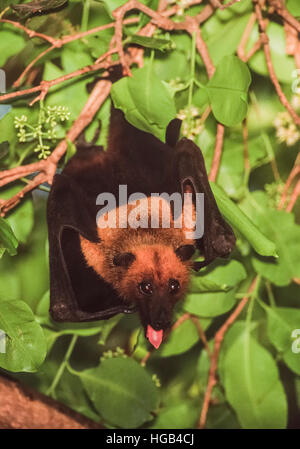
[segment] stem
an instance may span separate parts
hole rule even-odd
[[[39,190],[49,193],[51,189],[48,187],[41,185],[39,185],[38,188]],[[32,181],[24,177],[23,177],[19,179],[21,179],[25,184],[28,184]]]
[[[272,307],[276,307],[276,304],[274,295],[272,290],[271,285],[269,282],[265,282],[265,284],[267,291],[270,304]]]
[[[249,298],[249,304],[246,316],[246,326],[249,332],[249,327],[251,322],[252,314],[254,306],[255,300],[256,300],[258,296],[258,292],[261,284],[261,276],[257,276],[257,279],[255,287],[252,293]]]
[[[155,56],[155,51],[156,50],[152,49],[150,54],[150,58],[149,62],[150,72],[154,71],[153,70],[153,64]]]
[[[73,335],[69,345],[68,349],[60,366],[53,380],[53,381],[46,394],[50,396],[53,396],[55,389],[61,378],[67,365],[73,351],[73,350],[79,336]]]
[[[0,14],[0,21],[2,18],[5,14],[10,8],[10,6],[6,7]]]
[[[195,70],[196,50],[196,32],[192,32],[192,41],[191,56],[190,75],[190,79],[188,97],[188,108],[190,111],[190,109],[192,105],[192,101],[193,91],[195,79]]]
[[[40,129],[38,135],[39,144],[40,144],[42,148],[43,144],[43,141],[41,129],[44,119],[44,101],[42,98],[40,101],[40,106],[38,122]]]
[[[253,293],[249,298],[249,305],[247,310],[246,319],[246,326],[248,333],[250,333],[249,329],[251,321],[254,304],[256,298],[255,297],[255,292],[253,292]]]
[[[81,24],[81,31],[87,31],[88,27],[89,16],[90,6],[90,0],[82,0],[83,2],[83,12]]]
[[[81,374],[81,373],[77,371],[72,368],[69,362],[67,362],[66,366],[68,371],[72,374],[76,376],[79,376],[80,378]]]

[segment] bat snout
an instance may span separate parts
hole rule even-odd
[[[149,324],[156,331],[168,329],[171,325],[173,312],[172,308],[160,301],[159,305],[158,303],[151,300],[146,303],[143,308],[140,309],[140,313],[145,330]]]
[[[159,330],[164,330],[168,329],[171,325],[171,320],[167,319],[159,318],[153,321],[152,319],[151,323],[150,323],[153,329],[158,331]]]

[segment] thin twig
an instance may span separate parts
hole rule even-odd
[[[39,38],[44,40],[48,42],[52,45],[58,48],[60,47],[59,41],[58,41],[54,38],[41,33],[36,32],[20,24],[20,23],[5,19],[0,19],[0,23],[7,23],[12,25],[16,28],[20,29],[26,33],[29,37],[30,38]]]
[[[290,200],[288,206],[286,207],[286,211],[289,212],[291,212],[297,200],[299,195],[300,195],[300,180],[299,180],[294,189],[292,193],[291,194]]]
[[[296,159],[293,167],[285,184],[278,208],[279,210],[283,209],[284,206],[287,200],[287,196],[292,183],[297,175],[300,173],[300,153],[298,153],[298,155]]]
[[[213,160],[209,175],[209,180],[215,182],[216,180],[220,164],[222,154],[224,135],[225,129],[223,125],[219,123],[217,126],[217,132],[215,148],[214,153]]]
[[[50,52],[56,48],[59,48],[69,43],[74,41],[99,32],[108,29],[115,27],[115,22],[94,28],[87,31],[79,33],[73,35],[65,36],[60,39],[55,39],[51,47],[45,50],[34,59],[29,64],[14,83],[12,87],[19,87],[23,78],[36,63],[43,57]],[[124,25],[138,22],[139,18],[131,18],[124,21]],[[10,21],[11,24],[16,24],[17,22]],[[49,37],[44,35],[42,36]],[[95,62],[98,63],[98,60]]]
[[[205,332],[203,330],[198,317],[194,315],[191,315],[190,318],[191,320],[194,324],[197,330],[201,340],[207,353],[210,359],[212,356],[212,354],[210,349],[208,343]]]
[[[297,30],[298,33],[300,33],[300,24],[298,20],[291,14],[289,12],[285,7],[284,3],[280,0],[269,0],[270,5],[273,6],[277,13],[279,15],[290,25]]]
[[[279,98],[281,102],[291,116],[294,122],[300,127],[300,118],[294,110],[288,101],[283,91],[282,90],[278,80],[273,66],[268,36],[266,32],[266,24],[263,18],[262,12],[259,0],[253,0],[255,7],[255,11],[256,15],[259,25],[259,30],[261,37],[263,45],[265,56],[266,62],[271,80],[275,88]]]

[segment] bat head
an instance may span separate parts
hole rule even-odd
[[[137,308],[146,336],[154,347],[158,348],[162,340],[165,330],[171,326],[174,306],[178,300],[182,299],[186,292],[189,283],[191,263],[190,260],[195,250],[194,246],[190,245],[185,245],[181,246],[175,250],[170,246],[160,245],[145,245],[137,248],[131,253],[121,254],[114,258],[114,264],[118,266],[122,266],[125,271],[118,286],[119,291],[125,298]]]

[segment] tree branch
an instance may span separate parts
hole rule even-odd
[[[32,390],[9,378],[0,376],[0,394],[1,398],[0,417],[0,429],[97,429],[104,428],[98,423],[96,423],[72,410],[60,403],[36,391]]]

